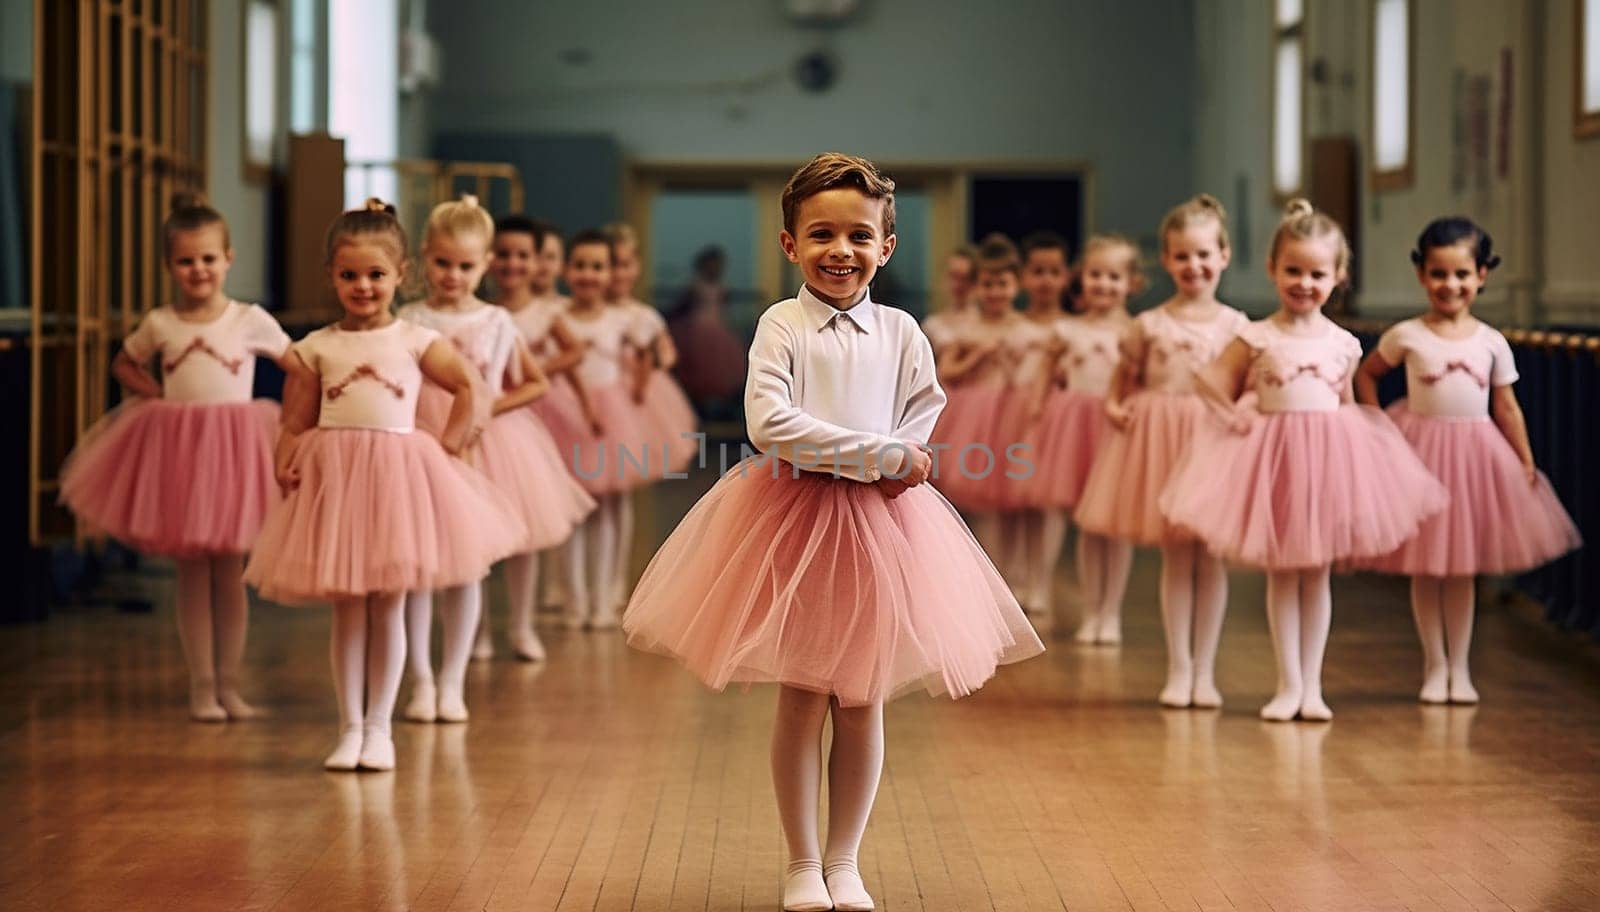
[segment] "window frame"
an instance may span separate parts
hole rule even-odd
[[[1404,162],[1398,166],[1385,168],[1377,166],[1376,157],[1378,126],[1377,84],[1378,79],[1378,8],[1382,0],[1370,0],[1368,45],[1369,53],[1369,102],[1368,171],[1370,188],[1377,193],[1412,187],[1415,180],[1416,134],[1416,98],[1417,0],[1394,0],[1405,4],[1406,20],[1406,119],[1405,128],[1406,144]]]

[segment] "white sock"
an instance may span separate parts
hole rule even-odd
[[[1424,662],[1424,679],[1418,699],[1423,703],[1442,704],[1449,700],[1449,670],[1441,602],[1442,598],[1443,580],[1436,577],[1412,576],[1410,583],[1410,591],[1413,616],[1422,649]]]
[[[503,564],[509,605],[508,630],[514,653],[525,661],[542,661],[545,657],[545,649],[534,628],[534,616],[540,569],[540,552],[532,552],[511,556]]]
[[[433,592],[425,590],[409,592],[405,595],[404,608],[407,645],[407,663],[411,686],[411,697],[403,714],[409,720],[419,722],[431,722],[437,719],[437,694],[435,678],[431,663],[431,633],[433,618]]]
[[[481,612],[481,585],[475,582],[441,591],[441,618],[443,626],[442,656],[438,682],[438,716],[440,721],[451,722],[467,721],[468,713],[464,700],[465,677]]]
[[[826,695],[780,685],[770,752],[774,791],[789,857],[791,861],[785,883],[784,909],[832,909],[823,881],[818,834],[818,810],[821,786],[821,751],[822,729],[828,713],[829,701]],[[820,906],[807,905],[808,901],[825,902]],[[815,887],[822,887],[819,897]]]
[[[1215,666],[1227,604],[1227,577],[1223,562],[1197,545],[1195,559],[1194,686],[1193,702],[1196,706],[1213,708],[1222,706],[1222,698],[1215,683]]]
[[[827,843],[824,853],[824,875],[835,910],[871,910],[874,905],[862,882],[857,864],[859,849],[876,795],[881,775],[884,753],[883,708],[881,703],[865,707],[845,708],[832,705],[834,735],[828,763],[829,823]]]
[[[211,602],[216,656],[218,698],[231,720],[244,720],[259,717],[262,713],[243,699],[239,691],[247,637],[249,606],[242,580],[244,560],[242,555],[221,555],[210,558],[212,594]]]
[[[1164,545],[1161,550],[1162,560],[1160,598],[1168,655],[1167,681],[1159,697],[1160,704],[1171,707],[1186,707],[1192,703],[1194,676],[1192,640],[1195,609],[1194,572],[1197,547],[1192,543]]]
[[[365,714],[362,727],[363,745],[359,762],[361,767],[376,770],[394,769],[394,747],[391,737],[391,721],[406,660],[406,626],[403,607],[404,593],[373,593],[365,599],[367,623],[366,684]]]
[[[210,722],[227,721],[227,712],[217,698],[216,668],[213,631],[211,563],[207,557],[177,560],[177,602],[176,609],[180,638],[189,672],[189,701],[191,718],[197,721]]]
[[[339,716],[340,736],[335,751],[326,758],[325,765],[328,769],[351,770],[356,768],[360,751],[365,712],[367,612],[364,598],[334,601],[330,637],[330,660]]]
[[[1277,669],[1277,690],[1273,698],[1260,712],[1262,718],[1271,721],[1289,721],[1300,711],[1303,695],[1300,622],[1301,618],[1300,595],[1300,574],[1295,571],[1268,571],[1267,576],[1267,613]]]
[[[1332,718],[1332,712],[1324,700],[1322,692],[1322,667],[1331,626],[1332,605],[1329,579],[1330,567],[1300,572],[1301,645],[1300,650],[1302,688],[1303,692],[1300,714],[1303,719],[1314,721],[1325,721]]]
[[[1473,704],[1479,702],[1479,696],[1471,680],[1469,660],[1475,613],[1475,579],[1470,576],[1456,576],[1445,579],[1441,588],[1441,606],[1447,641],[1449,669],[1449,700],[1454,703]]]

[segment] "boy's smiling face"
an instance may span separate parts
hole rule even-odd
[[[801,201],[795,214],[793,235],[787,229],[780,234],[780,243],[787,258],[799,266],[808,288],[822,300],[839,309],[846,309],[862,299],[878,269],[887,262],[895,247],[896,237],[884,229],[884,200],[871,198],[853,187],[839,187],[823,191]]]

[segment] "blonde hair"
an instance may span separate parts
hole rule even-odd
[[[397,217],[395,207],[373,196],[360,208],[347,211],[333,221],[325,238],[325,265],[331,265],[338,247],[361,240],[376,239],[388,246],[398,269],[405,264],[407,247],[406,234]]]
[[[629,225],[620,221],[606,225],[601,229],[611,244],[614,250],[620,247],[630,247],[637,249],[639,245],[637,232]]]
[[[1134,241],[1123,235],[1115,233],[1095,233],[1086,241],[1074,270],[1080,275],[1089,257],[1093,254],[1104,251],[1121,251],[1126,258],[1126,267],[1128,274],[1130,296],[1140,293],[1145,288],[1145,279],[1142,266],[1142,252]]]
[[[1016,245],[1004,235],[996,232],[985,237],[980,243],[977,250],[976,269],[977,273],[1008,271],[1020,277],[1021,261]]]
[[[480,204],[477,197],[472,194],[462,194],[458,200],[442,202],[431,210],[425,225],[423,241],[424,245],[436,236],[458,237],[477,235],[482,237],[486,246],[492,246],[495,230],[494,220]]]
[[[793,174],[782,192],[780,199],[785,231],[793,232],[800,204],[811,197],[831,189],[849,187],[857,190],[869,198],[883,200],[883,227],[887,235],[894,234],[895,222],[894,181],[880,172],[876,165],[867,159],[836,152],[828,152],[817,155]]]
[[[1337,239],[1336,270],[1341,281],[1347,272],[1351,256],[1351,252],[1343,230],[1336,221],[1324,213],[1319,211],[1305,198],[1294,198],[1289,201],[1285,207],[1283,216],[1272,238],[1268,260],[1269,264],[1275,263],[1282,242],[1286,240],[1308,240],[1332,237]]]
[[[1169,210],[1161,221],[1159,231],[1161,249],[1165,251],[1169,234],[1181,230],[1201,221],[1211,221],[1218,227],[1219,247],[1224,250],[1230,249],[1230,241],[1227,226],[1227,215],[1222,203],[1210,194],[1200,193]]]

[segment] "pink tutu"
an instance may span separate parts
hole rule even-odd
[[[563,379],[552,384],[550,392],[533,404],[556,443],[561,460],[576,477],[580,485],[593,496],[628,491],[661,474],[665,455],[671,451],[670,441],[656,439],[659,435],[648,421],[643,410],[620,384],[585,388],[602,426],[597,436],[588,423],[574,388]]]
[[[730,683],[775,682],[837,696],[842,705],[868,705],[920,687],[935,695],[963,696],[977,689],[1002,665],[1038,655],[1044,648],[1004,583],[952,507],[930,485],[917,486],[890,500],[878,486],[802,471],[797,479],[788,463],[764,457],[740,463],[698,502],[653,558],[635,590],[623,623],[630,646],[675,657],[710,687],[720,690]]]
[[[595,502],[578,483],[561,458],[557,446],[539,418],[529,409],[514,409],[492,418],[475,447],[464,455],[505,496],[526,525],[529,534],[515,553],[544,550],[564,542],[595,507]],[[418,397],[417,427],[438,438],[447,423],[452,397],[440,387],[425,382]]]
[[[245,572],[244,580],[272,600],[288,604],[360,597],[370,593],[444,588],[481,580],[495,562],[518,551],[528,532],[506,499],[481,473],[447,455],[434,438],[423,432],[402,433],[352,428],[314,428],[303,437],[294,456],[301,483],[270,512]]]
[[[143,552],[178,557],[249,552],[271,505],[278,499],[272,458],[279,417],[279,405],[269,400],[217,403],[184,402],[159,399],[134,399],[109,412],[87,432],[61,469],[61,500],[88,525]]]
[[[1332,411],[1294,411],[1257,415],[1248,433],[1237,433],[1208,420],[1175,470],[1159,501],[1170,522],[1194,533],[1217,555],[1237,563],[1277,570],[1306,569],[1389,553],[1416,534],[1423,520],[1445,509],[1450,495],[1416,457],[1392,423],[1378,409],[1348,404]]]
[[[697,400],[730,398],[738,395],[745,381],[747,348],[723,323],[715,311],[675,319],[669,322],[669,331],[679,357],[672,371],[685,391]]]
[[[1028,450],[1010,448],[1022,443],[1026,405],[1021,395],[1003,386],[989,384],[957,388],[950,393],[931,440],[938,453],[934,483],[941,493],[962,510],[987,511],[1018,509],[1024,505],[1018,491],[1018,479],[1007,476],[1027,474],[1028,467],[1021,461],[1035,458]]]
[[[1169,524],[1158,503],[1162,491],[1207,411],[1197,394],[1175,394],[1143,390],[1123,400],[1131,415],[1126,430],[1109,429],[1088,473],[1076,508],[1075,521],[1085,532],[1151,546],[1192,540],[1193,536]]]
[[[1516,453],[1488,416],[1474,419],[1428,417],[1410,412],[1402,399],[1387,410],[1424,465],[1442,482],[1452,497],[1447,511],[1424,522],[1418,535],[1391,553],[1359,564],[1363,568],[1408,575],[1436,576],[1503,575],[1532,569],[1581,546],[1580,534],[1543,473],[1530,486]]]
[[[682,390],[669,374],[659,371],[653,371],[646,385],[641,406],[651,429],[651,438],[659,443],[666,457],[663,464],[653,458],[651,462],[651,477],[659,477],[666,472],[681,473],[689,467],[699,452],[699,442],[696,436],[698,421],[692,405]],[[663,472],[656,473],[658,465]]]
[[[1042,509],[1072,509],[1079,502],[1096,455],[1110,435],[1110,425],[1104,415],[1104,397],[1067,389],[1052,391],[1047,397],[1038,424],[1027,436],[1031,459],[1035,465],[1034,478],[1020,483],[1021,497],[1027,506]]]

